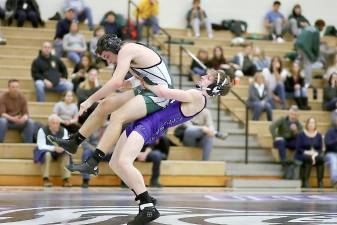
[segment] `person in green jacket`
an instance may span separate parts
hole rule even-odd
[[[319,55],[320,39],[320,33],[323,29],[326,23],[322,20],[320,19],[315,22],[315,26],[308,26],[304,28],[300,34],[299,34],[295,43],[295,47],[301,59],[301,62],[303,66],[305,75],[305,81],[306,87],[310,86],[312,77],[312,64],[317,61]]]
[[[273,142],[274,147],[278,149],[281,163],[285,162],[286,158],[286,149],[290,149],[290,150],[294,151],[296,147],[296,142],[297,134],[301,132],[303,129],[302,125],[298,119],[298,106],[294,105],[290,107],[288,116],[282,117],[272,123],[269,128],[273,138],[274,142],[274,144]]]

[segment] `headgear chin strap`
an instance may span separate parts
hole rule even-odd
[[[229,75],[225,74],[223,82],[220,82],[221,78],[221,76],[219,72],[217,74],[217,82],[215,83],[213,83],[207,86],[206,91],[209,96],[217,96],[222,95],[222,96],[226,95],[229,91],[231,86],[231,80]]]
[[[108,33],[106,34],[105,34],[98,40],[97,45],[96,54],[100,54],[99,55],[104,51],[110,51],[115,54],[118,54],[119,51],[124,42],[114,34]]]

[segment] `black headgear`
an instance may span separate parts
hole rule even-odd
[[[124,43],[121,39],[116,36],[115,34],[108,33],[106,34],[105,34],[101,37],[99,39],[97,43],[97,47],[95,52],[100,55],[103,51],[110,51],[115,54],[119,54],[118,53]]]
[[[227,70],[223,71],[216,71],[217,75],[217,81],[209,85],[208,86],[206,89],[207,94],[210,96],[220,96],[218,95],[224,96],[228,94],[231,88],[233,82],[233,78],[232,71]]]

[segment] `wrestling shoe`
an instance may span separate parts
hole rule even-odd
[[[94,158],[90,157],[86,160],[86,161],[80,164],[75,164],[73,163],[66,166],[67,169],[72,172],[77,172],[75,171],[85,174],[91,174],[97,176],[99,172],[98,165],[97,161]]]
[[[148,203],[150,204],[145,204],[140,207],[145,206],[144,208],[140,210],[137,216],[131,221],[126,224],[129,225],[143,225],[147,224],[152,221],[160,217],[160,213],[159,212],[152,203]],[[146,206],[147,205],[149,206]]]
[[[60,138],[50,135],[48,135],[47,138],[53,145],[61,147],[69,154],[71,154],[71,155],[76,153],[78,148],[78,145],[75,139],[71,136],[67,139],[64,139]]]

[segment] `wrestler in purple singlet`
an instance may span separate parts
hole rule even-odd
[[[202,109],[197,113],[191,116],[186,116],[182,113],[181,108],[181,102],[177,101],[172,102],[165,108],[161,110],[149,115],[142,119],[138,120],[131,124],[126,128],[126,133],[127,137],[134,131],[138,132],[144,139],[144,144],[146,145],[155,143],[156,140],[165,135],[168,128],[181,124],[191,119],[202,111],[206,107],[207,99],[204,95],[205,103]]]

